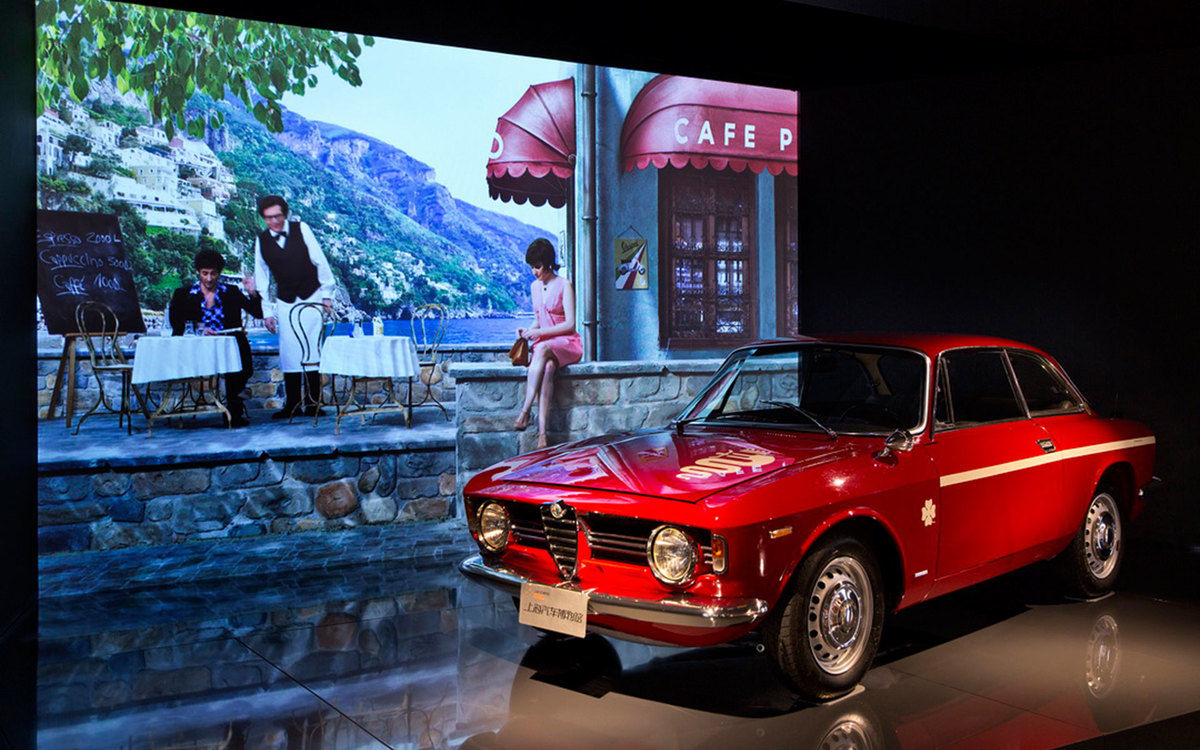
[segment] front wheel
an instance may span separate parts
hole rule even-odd
[[[838,538],[821,543],[805,557],[779,604],[764,626],[764,644],[774,667],[783,681],[800,696],[820,700],[835,698],[852,690],[865,674],[876,652],[883,624],[884,600],[877,563],[868,549],[855,538]]]
[[[1075,593],[1088,598],[1098,597],[1112,590],[1121,565],[1124,547],[1122,518],[1116,490],[1102,483],[1096,490],[1074,539],[1063,555],[1062,562],[1067,585]]]

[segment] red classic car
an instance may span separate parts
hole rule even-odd
[[[468,577],[517,596],[521,623],[574,635],[592,631],[629,639],[691,647],[726,642],[759,628],[768,657],[785,683],[802,696],[823,700],[847,693],[857,684],[874,657],[885,614],[1056,555],[1072,590],[1090,598],[1109,591],[1121,566],[1124,522],[1138,514],[1152,476],[1155,438],[1141,423],[1097,417],[1053,358],[1034,347],[1003,339],[956,335],[855,335],[770,341],[737,349],[670,427],[593,438],[512,458],[477,474],[463,489],[469,528],[482,553],[459,566]]]

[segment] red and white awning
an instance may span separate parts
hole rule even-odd
[[[575,102],[573,77],[564,80],[532,85],[515,105],[498,119],[486,170],[489,195],[493,198],[520,204],[528,202],[538,206],[548,203],[556,208],[565,206],[575,163]]]
[[[727,169],[739,172],[749,169],[756,174],[766,170],[773,175],[798,175],[798,93],[794,91],[727,82],[667,75],[659,75],[645,85],[635,98],[625,119],[621,137],[621,160],[625,171],[664,166]]]

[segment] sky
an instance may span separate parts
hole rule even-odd
[[[284,106],[306,118],[344,126],[391,144],[435,169],[437,181],[446,186],[453,196],[483,208],[508,215],[557,235],[565,228],[565,210],[504,202],[489,197],[484,174],[497,118],[514,105],[532,84],[564,79],[574,74],[574,66],[564,62],[376,37],[374,47],[364,47],[358,60],[363,84],[355,88],[326,69],[317,72],[318,84],[301,96],[289,94],[282,99]]]

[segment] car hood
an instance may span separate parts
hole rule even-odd
[[[640,494],[692,502],[745,481],[798,464],[809,465],[838,459],[851,451],[851,440],[832,441],[823,435],[779,431],[691,432],[680,433],[670,430],[609,435],[530,455],[528,463],[515,459],[491,478],[495,481],[527,483]]]

